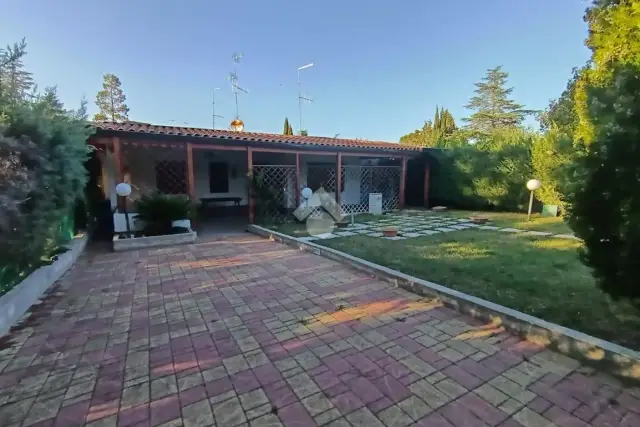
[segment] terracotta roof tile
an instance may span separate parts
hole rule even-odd
[[[389,142],[348,139],[312,136],[286,135],[249,132],[239,132],[227,130],[156,125],[146,123],[129,121],[120,123],[108,122],[96,122],[92,124],[97,130],[165,135],[186,136],[205,138],[213,138],[252,142],[265,142],[304,145],[381,149],[387,149],[405,151],[421,151],[421,147],[407,146]]]

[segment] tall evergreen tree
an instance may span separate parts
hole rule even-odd
[[[406,145],[411,145],[429,147],[441,146],[444,138],[451,135],[456,129],[455,120],[448,110],[437,106],[433,121],[429,120],[425,122],[422,128],[415,131],[400,138],[400,143]]]
[[[475,92],[476,94],[465,108],[475,111],[469,118],[464,119],[468,124],[468,128],[473,131],[481,133],[490,133],[496,130],[506,128],[520,126],[524,120],[526,116],[534,112],[530,110],[525,110],[523,106],[508,98],[514,89],[505,87],[508,79],[508,73],[502,70],[501,66],[496,67],[488,70],[486,75],[481,82],[475,83],[476,88]]]
[[[35,90],[35,85],[31,73],[25,70],[22,58],[26,53],[26,41],[23,39],[20,43],[16,43],[12,46],[7,46],[6,49],[0,49],[0,100],[10,103],[13,103],[26,100],[29,96],[31,92]]]
[[[115,74],[104,74],[103,89],[96,94],[96,104],[100,111],[92,118],[96,121],[108,121],[119,122],[128,120],[129,107],[125,104],[126,96],[121,87],[121,81]]]
[[[640,284],[638,277],[640,269],[640,183],[637,178],[640,173],[640,67],[626,64],[613,69],[611,78],[607,87],[591,86],[587,90],[589,112],[595,132],[586,155],[580,157],[572,167],[572,182],[567,197],[569,204],[569,223],[576,235],[584,241],[582,260],[590,267],[601,289],[615,298],[622,297],[628,298],[640,310]]]
[[[81,100],[79,108],[73,112],[73,115],[76,119],[81,120],[87,120],[88,118],[88,113],[87,109],[88,101],[84,95]]]
[[[446,109],[441,112],[441,127],[445,135],[449,135],[454,132],[457,128],[452,114]]]
[[[283,135],[293,135],[293,129],[289,122],[287,117],[286,116],[284,123]]]

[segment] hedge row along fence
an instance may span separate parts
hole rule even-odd
[[[437,163],[433,166],[430,201],[432,205],[442,205],[454,208],[474,210],[523,211],[527,208],[529,193],[525,186],[528,179],[535,178],[542,180],[542,188],[536,192],[536,201],[540,203],[563,206],[563,199],[558,182],[561,178],[562,167],[570,161],[572,147],[566,147],[565,141],[556,134],[548,132],[544,136],[524,134],[519,143],[495,144],[468,144],[464,146],[435,151]]]

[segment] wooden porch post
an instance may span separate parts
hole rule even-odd
[[[193,159],[193,148],[192,143],[188,142],[186,144],[187,168],[188,195],[192,203],[196,202],[195,201],[195,181]]]
[[[255,201],[253,197],[252,181],[249,184],[248,198],[249,218],[249,223],[252,224],[255,222],[255,218],[254,207]],[[247,158],[249,179],[251,180],[253,179],[253,158],[252,160],[253,151],[251,147],[247,147]]]
[[[424,173],[424,206],[425,208],[429,208],[429,202],[430,180],[430,165],[426,163]]]
[[[116,181],[114,187],[118,185],[119,183],[124,182],[124,163],[123,154],[121,148],[121,142],[119,137],[113,137],[112,141],[114,161],[114,165],[116,174]],[[126,202],[125,198],[117,196],[117,207],[118,211],[124,210]]]
[[[400,182],[399,199],[399,207],[401,210],[404,209],[405,203],[405,193],[406,183],[407,161],[407,157],[403,155],[402,159],[401,170]]]
[[[296,207],[297,209],[300,205],[300,194],[301,190],[300,185],[300,158],[299,153],[295,153],[295,199]]]
[[[339,206],[340,204],[341,195],[342,181],[342,153],[338,153],[337,156],[336,182],[336,201]]]

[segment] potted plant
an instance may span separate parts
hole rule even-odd
[[[398,233],[398,227],[392,226],[387,226],[381,229],[384,237],[396,237]]]
[[[478,225],[486,224],[489,220],[489,218],[484,216],[470,216],[469,218],[472,223],[475,224],[480,224]]]
[[[190,219],[193,210],[191,202],[186,196],[176,195],[169,195],[158,193],[141,196],[135,203],[135,208],[137,214],[136,220],[142,222],[143,226],[144,234],[148,236],[153,236],[171,234],[188,231],[191,229],[191,224]]]
[[[337,227],[340,228],[344,228],[348,227],[349,223],[349,222],[346,216],[342,216],[339,221],[336,222]]]

